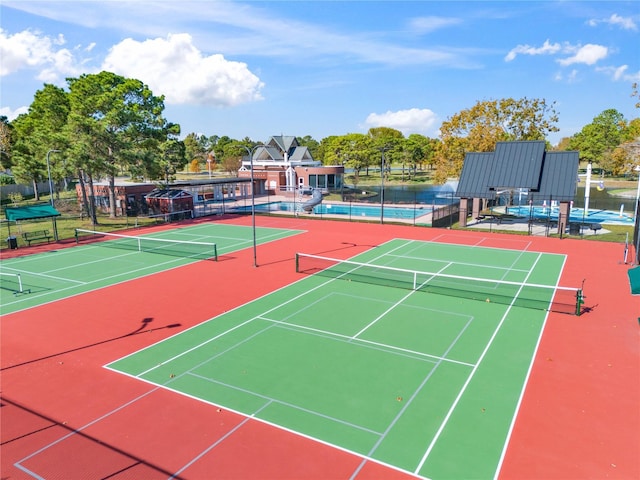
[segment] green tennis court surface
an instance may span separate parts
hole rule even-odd
[[[111,364],[106,367],[338,447],[407,472],[430,478],[492,478],[497,474],[547,314],[544,310],[457,297],[316,275],[302,276],[300,281]],[[566,257],[558,255],[401,240],[394,240],[351,259],[367,264],[556,286]]]
[[[216,224],[204,224],[196,226],[186,227],[140,236],[151,240],[144,243],[139,251],[139,240],[117,237],[112,240],[97,242],[45,253],[5,260],[0,263],[0,297],[1,313],[5,314],[57,300],[103,287],[181,266],[204,259],[215,262],[213,244],[218,256],[253,246],[253,232],[251,227]],[[266,243],[300,233],[300,231],[258,227],[256,231],[256,243]]]

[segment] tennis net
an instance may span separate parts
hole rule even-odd
[[[531,284],[507,281],[468,277],[441,273],[423,272],[336,259],[308,254],[296,253],[296,269],[297,273],[314,274],[334,278],[419,291],[462,298],[577,315],[580,315],[583,302],[583,289],[576,288]]]
[[[163,239],[145,236],[135,236],[82,229],[75,229],[76,243],[85,242],[96,240],[108,240],[103,242],[99,242],[99,245],[120,249],[160,254],[198,259],[209,259],[218,260],[217,249],[217,243]]]

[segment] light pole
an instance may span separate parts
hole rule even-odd
[[[215,153],[216,152],[212,150],[207,156],[207,160],[209,179],[213,178],[212,177],[212,173],[211,166],[212,162],[215,162],[216,158]]]
[[[637,165],[634,169],[634,171],[638,173],[638,184],[637,191],[635,199],[635,206],[634,215],[633,220],[634,218],[634,225],[637,221],[638,209],[638,203],[640,199],[640,165]]]
[[[51,175],[50,160],[50,153],[54,152],[58,152],[60,151],[55,149],[51,149],[47,152],[46,156],[46,160],[48,173],[48,177],[50,194],[50,202],[52,207],[54,207],[54,200],[53,195],[54,195],[52,179]]]
[[[386,146],[380,148],[381,154],[381,208],[380,223],[383,224],[384,222],[384,177],[385,173],[384,171],[385,161],[384,152],[390,149]]]
[[[248,152],[250,160],[250,172],[251,194],[251,205],[252,225],[253,243],[253,247],[254,267],[258,267],[257,260],[256,234],[255,219],[255,202],[254,179],[253,156],[256,149],[260,147],[264,147],[264,145],[256,145],[251,149],[246,146],[242,145],[240,146]]]

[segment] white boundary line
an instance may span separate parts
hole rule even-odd
[[[3,316],[63,300],[79,295],[110,287],[159,273],[167,272],[173,269],[182,267],[199,261],[197,258],[188,263],[176,265],[170,268],[155,270],[143,275],[81,291],[66,297],[58,298],[39,304],[16,309],[6,313],[2,312]],[[90,285],[144,270],[174,263],[181,261],[190,257],[177,257],[165,262],[159,263],[101,278],[84,282],[62,277],[48,277],[56,280],[77,284],[55,290],[57,292],[63,292],[70,289]],[[81,263],[50,271],[56,271],[97,263],[116,260],[140,252],[129,252],[121,255]],[[17,297],[14,301],[6,302],[4,306],[30,302],[35,299],[53,294],[45,291],[45,293],[33,293],[27,297]],[[4,265],[2,269],[9,269],[27,275],[46,277],[39,273]],[[218,250],[218,254],[244,250],[248,247],[233,244],[228,250],[222,248]],[[299,232],[284,237],[280,237],[260,244],[260,245],[287,238],[306,232],[304,230],[280,229],[290,232]],[[43,257],[37,254],[29,257],[20,257],[17,261],[25,258],[35,261]],[[75,247],[58,251],[57,254],[72,253]],[[82,246],[87,249],[100,248],[90,244]],[[273,230],[278,229],[267,227],[258,227]],[[249,228],[251,227],[233,226],[240,228]],[[271,237],[277,237],[274,233]],[[20,260],[20,264],[26,262]]]
[[[489,350],[493,342],[509,314],[513,304],[508,306],[508,307],[494,331],[478,360],[470,373],[440,426],[416,468],[414,472],[417,476],[424,465],[435,445],[438,441],[448,422],[475,374]],[[538,258],[532,267],[532,269],[525,279],[525,282],[532,272],[534,267],[542,256],[542,253],[538,253]]]
[[[326,444],[339,449],[344,450],[344,449],[335,445],[324,442],[313,437],[308,436],[295,431],[291,431],[281,426],[276,424],[272,424],[271,422],[266,422],[262,420],[258,419],[255,420],[257,420],[274,426],[280,429],[283,429],[300,436],[313,439],[315,441]],[[495,337],[495,336],[499,330],[504,320],[504,317],[503,319],[498,326],[494,332],[494,333],[489,343],[486,347],[485,350],[482,355],[481,358],[486,354],[491,343]],[[371,458],[368,456],[359,455],[359,454],[345,450],[361,458],[366,461],[371,461],[375,463],[386,465],[383,463]],[[298,298],[306,294],[311,291],[316,289],[332,281],[335,281],[335,279],[330,279],[332,280],[327,281],[311,290],[309,290],[303,293],[297,297],[295,298]],[[179,394],[185,395],[190,397],[190,395],[183,393],[185,392],[176,391],[166,386],[162,388],[165,388],[169,390],[174,391]],[[110,369],[117,372],[128,376],[132,376],[132,375],[116,370],[114,370],[110,367],[109,366],[105,366],[105,368]],[[265,312],[266,313],[270,312],[277,308],[281,308],[280,307],[285,304],[281,304]],[[148,383],[152,383],[144,379],[140,378],[137,376],[133,376],[133,378],[138,378],[138,379]],[[203,401],[206,403],[212,403],[197,397],[192,397],[196,399],[196,400]],[[398,468],[392,465],[387,465],[388,466],[393,469],[403,471],[402,469],[398,469]],[[463,388],[463,389],[467,387],[466,386],[470,382],[471,375]],[[405,472],[407,473],[419,476],[417,473],[413,472]],[[259,298],[262,298],[276,292],[274,291]],[[247,417],[246,415],[239,412],[235,412],[245,417]],[[461,392],[458,397],[456,404],[461,396],[463,392]],[[539,259],[542,254],[543,253],[538,253],[538,257]],[[169,340],[167,339],[164,340],[155,344],[156,345],[159,343]],[[294,284],[290,284],[290,285],[281,288],[287,288]],[[240,308],[246,305],[247,304],[239,306],[235,308]],[[298,328],[302,328],[304,327],[296,326],[294,327]],[[477,368],[477,366],[476,366],[473,371],[474,373]],[[456,405],[452,406],[452,411],[455,406]],[[260,299],[256,299],[253,301],[257,301]],[[196,328],[196,326],[192,327],[190,328]],[[149,347],[146,348],[151,348],[153,345]],[[230,410],[228,408],[224,407],[228,410]],[[444,429],[444,426],[440,427]],[[537,253],[535,252],[529,252],[532,253]],[[222,334],[226,333],[227,332],[223,332]],[[139,351],[146,350],[144,349],[143,349]],[[426,454],[425,454],[425,460],[426,458]],[[531,271],[528,273],[531,274]],[[253,415],[250,417],[253,418]],[[133,353],[137,353],[139,352],[135,352]],[[487,247],[482,247],[485,248]],[[248,302],[251,303],[253,302]],[[127,357],[122,357],[125,358]],[[114,363],[116,362],[111,362]],[[448,421],[448,416],[447,419]],[[434,441],[435,443],[435,438]]]
[[[524,379],[521,391],[516,406],[511,423],[509,427],[501,455],[495,472],[494,479],[497,480],[503,464],[515,425],[531,374],[533,368],[548,319],[550,312],[546,312],[545,318],[542,325],[536,344],[533,350],[529,367]],[[565,257],[556,282],[558,284],[566,262],[566,257]]]

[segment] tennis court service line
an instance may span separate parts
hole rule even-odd
[[[289,299],[285,302],[277,305],[272,308],[241,323],[223,332],[184,351],[136,375],[137,378],[148,373],[158,368],[163,365],[183,356],[216,340],[257,319],[262,315],[268,314],[282,307],[283,306],[302,298],[310,293],[319,289],[335,281],[337,279],[330,279]],[[385,253],[371,260],[371,262],[383,257],[384,257]],[[138,352],[132,352],[134,353],[121,358],[121,360],[137,353]],[[397,246],[394,250],[401,248],[403,246]]]
[[[22,275],[29,276],[39,277],[43,278],[47,278],[60,281],[67,282],[75,283],[81,285],[85,285],[86,282],[60,277],[49,275],[45,273],[41,273],[12,268],[13,267],[2,268],[5,270],[11,270]]]
[[[252,414],[253,417],[270,404],[275,403],[294,409],[353,428],[378,436],[382,433],[370,429],[323,414],[319,412],[307,409],[300,406],[258,393],[254,391],[233,385],[202,375],[195,373],[195,370],[218,358],[274,328],[278,328],[278,324],[267,321],[268,325],[249,336],[242,339],[232,345],[201,362],[193,366],[184,372],[177,375],[162,385],[167,386],[181,378],[186,376],[190,376],[237,391],[260,398],[268,402]]]
[[[413,350],[373,341],[354,337],[349,335],[340,334],[333,332],[282,321],[260,316],[261,320],[271,322],[288,328],[293,331],[305,330],[312,334],[314,334],[335,340],[345,341],[345,343],[353,343],[355,342],[364,344],[383,352],[390,353],[398,352],[398,354],[417,360],[426,361],[433,363],[441,360],[450,363],[469,367],[473,367],[474,364],[469,363]]]
[[[480,267],[489,270],[505,270],[505,267],[465,262],[455,262],[455,265],[464,266],[476,267]],[[432,262],[437,262],[442,263],[451,262],[448,260],[443,260],[439,259],[422,257],[418,257],[399,255],[391,255],[394,257],[406,259],[417,260],[426,260]],[[506,268],[507,271],[523,272],[524,273],[529,271],[524,269]],[[523,250],[522,253],[526,253]]]
[[[445,361],[448,354],[451,351],[467,329],[473,320],[473,317],[470,317],[464,327],[459,332],[455,339],[450,344],[441,358],[436,363],[430,372],[426,376],[397,414],[395,418],[390,423],[385,431],[372,448],[351,476],[351,480],[354,480],[363,467],[368,459],[370,459],[389,433],[412,403],[441,364]],[[472,367],[474,372],[477,368],[477,364]],[[419,469],[414,472],[418,476]]]
[[[185,374],[234,390],[260,398],[267,402],[250,416],[255,418],[257,414],[271,404],[277,404],[296,410],[313,415],[317,417],[368,433],[380,437],[383,432],[378,432],[362,426],[358,425],[315,411],[287,402],[282,401],[256,392],[219,381],[208,377],[190,372],[186,372]]]
[[[494,330],[478,360],[460,390],[456,398],[452,404],[444,419],[414,472],[417,476],[418,475],[435,446],[467,388],[489,350],[502,326],[506,320],[512,308],[514,302],[522,289],[522,286],[518,291],[512,302],[507,308],[500,321]],[[523,282],[524,284],[531,275],[535,267],[543,255],[539,253],[531,269]]]
[[[102,277],[98,279],[85,282],[78,281],[61,277],[59,280],[66,282],[75,282],[80,285],[72,285],[62,288],[56,289],[54,293],[59,293],[68,290],[76,288],[79,286],[85,287],[91,285],[127,275],[154,268],[154,270],[140,277],[127,278],[119,282],[96,287],[96,289],[109,287],[132,280],[136,280],[145,276],[155,274],[161,271],[169,271],[167,270],[155,270],[157,266],[161,266],[181,260],[177,258],[177,259],[151,265],[137,269],[119,273],[109,276]],[[33,293],[27,297],[21,297],[10,303],[11,304],[17,304],[28,301],[32,299],[46,296],[52,294],[52,292],[48,291],[43,293]],[[92,290],[83,290],[77,294],[83,294]],[[39,275],[39,274],[31,272],[25,272],[25,274]],[[103,259],[106,261],[111,261],[114,257],[110,257],[110,259]],[[176,265],[172,268],[178,268],[184,265]],[[77,264],[74,266],[81,266],[86,264],[82,263],[81,264]],[[59,300],[61,298],[55,298],[53,301]],[[62,297],[66,299],[71,297]],[[115,257],[120,258],[120,256]]]
[[[399,300],[393,305],[375,319],[353,336],[353,338],[357,338],[386,315],[404,302],[408,298],[414,294],[418,289],[412,290]],[[449,262],[444,266],[436,273],[438,274],[442,273],[445,269],[453,264]],[[422,288],[429,280],[424,281],[421,286]],[[356,268],[352,269],[352,271],[358,269]]]

